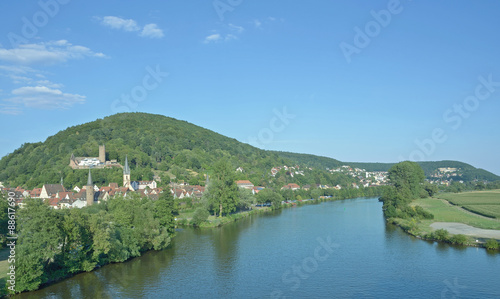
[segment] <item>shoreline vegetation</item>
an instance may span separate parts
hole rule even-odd
[[[500,190],[462,193],[443,193],[437,194],[437,187],[426,182],[422,168],[415,162],[404,161],[393,166],[389,171],[389,179],[392,185],[386,191],[379,200],[383,202],[383,211],[387,222],[399,226],[407,233],[418,238],[429,241],[445,242],[453,245],[483,247],[492,252],[497,252],[500,246],[498,239],[477,237],[472,234],[452,234],[444,228],[434,230],[430,225],[436,222],[461,223],[469,226],[471,232],[475,228],[500,230]],[[481,210],[481,214],[475,213]]]

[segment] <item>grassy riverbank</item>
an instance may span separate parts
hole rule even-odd
[[[425,239],[443,241],[465,245],[481,245],[476,243],[477,236],[470,235],[466,236],[460,234],[450,235],[443,230],[434,230],[431,226],[434,222],[455,223],[460,223],[468,225],[472,227],[481,229],[500,230],[500,220],[495,218],[491,218],[472,212],[472,209],[466,209],[462,206],[500,206],[500,190],[494,190],[492,191],[482,191],[457,194],[450,193],[440,194],[436,197],[424,198],[417,199],[411,202],[410,206],[413,207],[419,206],[434,215],[434,219],[423,219],[419,220],[411,219],[392,218],[388,221],[401,226],[406,232],[417,237]]]

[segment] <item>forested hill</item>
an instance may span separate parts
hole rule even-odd
[[[98,149],[101,144],[106,145],[106,160],[116,160],[123,165],[126,154],[132,169],[131,180],[152,180],[153,172],[175,176],[180,179],[188,180],[194,184],[204,181],[203,173],[210,172],[213,163],[223,157],[227,157],[235,169],[241,166],[245,171],[239,175],[239,179],[248,179],[257,184],[269,180],[270,171],[272,167],[297,164],[312,167],[320,170],[331,169],[346,164],[368,170],[386,170],[393,164],[375,163],[350,163],[313,155],[288,153],[262,150],[189,123],[164,116],[144,113],[121,113],[81,125],[70,127],[50,137],[44,142],[22,144],[20,148],[0,160],[0,181],[12,186],[21,186],[28,188],[40,187],[46,183],[57,183],[63,178],[65,187],[82,186],[87,180],[88,171],[74,170],[68,166],[72,153],[77,157],[99,157]],[[439,167],[460,167],[470,172],[470,177],[489,180],[499,180],[498,176],[461,162],[446,161],[442,162],[420,162],[426,172]],[[104,185],[110,182],[122,183],[122,169],[115,167],[110,169],[95,169],[92,176],[96,184]],[[317,174],[315,180],[325,176]]]
[[[395,163],[354,162],[344,162],[331,158],[306,154],[299,154],[287,152],[275,152],[280,156],[296,163],[306,165],[312,167],[318,167],[323,166],[331,169],[336,168],[342,165],[347,165],[358,168],[364,169],[367,171],[388,171]],[[465,181],[480,180],[495,181],[500,180],[500,176],[494,174],[483,169],[477,168],[467,163],[456,161],[445,160],[443,161],[432,161],[416,162],[422,167],[427,177],[434,173],[435,173],[438,168],[453,168],[460,169],[460,173],[463,173],[461,179]]]
[[[27,143],[0,160],[0,180],[14,186],[38,187],[45,183],[57,183],[63,177],[65,186],[70,187],[76,184],[85,184],[88,172],[69,168],[69,160],[72,153],[77,157],[98,157],[98,146],[104,144],[106,148],[106,160],[116,159],[123,165],[126,154],[132,169],[131,180],[152,180],[152,169],[167,171],[181,176],[187,168],[200,173],[200,180],[204,180],[201,173],[210,168],[213,163],[223,157],[228,157],[233,165],[244,168],[251,176],[260,177],[274,166],[290,164],[275,153],[264,151],[187,122],[163,116],[143,113],[121,113],[80,125],[70,127],[48,138],[45,142]],[[93,171],[93,179],[98,184],[122,181],[122,170],[118,168]]]

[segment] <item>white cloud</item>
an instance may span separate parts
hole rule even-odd
[[[14,115],[18,115],[22,113],[22,109],[18,106],[16,105],[0,104],[0,114]]]
[[[222,38],[223,37],[219,34],[218,33],[210,35],[206,37],[205,38],[204,43],[216,42],[221,40]]]
[[[158,26],[157,25],[152,23],[153,24],[149,24],[145,25],[141,33],[140,32],[140,36],[145,37],[156,38],[160,38],[164,37],[164,34],[162,29],[158,28]]]
[[[47,65],[66,62],[71,59],[81,59],[85,57],[97,57],[101,58],[106,57],[103,53],[95,53],[86,47],[72,44],[65,40],[61,40],[57,41],[45,42],[34,44],[26,44],[20,45],[16,48],[10,49],[0,48],[0,60],[20,65],[40,64]],[[11,68],[17,68],[18,71],[23,71],[17,66]]]
[[[64,93],[58,89],[53,89],[46,86],[27,86],[15,89],[11,92],[14,97],[4,100],[14,104],[23,105],[26,107],[46,109],[48,110],[61,109],[67,109],[75,104],[81,104],[85,102],[86,97],[76,94]]]
[[[113,16],[104,16],[101,22],[102,25],[115,29],[119,29],[118,30],[122,29],[129,32],[138,31],[140,30],[140,27],[138,26],[136,21],[131,19],[124,19],[119,17]]]
[[[262,22],[257,19],[256,18],[253,22],[256,28],[261,28],[262,26]]]
[[[122,30],[128,32],[139,32],[138,35],[142,37],[153,38],[160,38],[164,37],[163,30],[159,28],[157,24],[151,23],[144,26],[139,26],[135,20],[131,19],[124,19],[119,17],[113,16],[106,16],[101,19],[99,17],[95,17],[99,20],[101,20],[101,24],[107,27],[118,30]]]

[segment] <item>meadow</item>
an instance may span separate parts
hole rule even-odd
[[[430,212],[434,215],[434,219],[430,220],[422,220],[419,225],[420,229],[426,232],[432,231],[429,225],[435,222],[457,222],[462,223],[479,228],[500,230],[500,219],[487,218],[477,213],[464,210],[461,205],[456,204],[459,202],[465,205],[469,208],[480,210],[482,207],[487,209],[490,208],[489,212],[493,214],[495,210],[490,207],[500,208],[500,190],[483,191],[454,194],[453,193],[436,195],[440,198],[430,198],[418,199],[412,202],[412,205],[418,205]],[[492,203],[498,202],[497,205]],[[453,204],[449,203],[453,200]]]
[[[460,194],[449,193],[439,194],[437,197],[448,201],[454,205],[456,205],[474,213],[488,217],[493,218],[500,219],[500,190],[492,190],[490,191],[479,191],[459,193]]]

